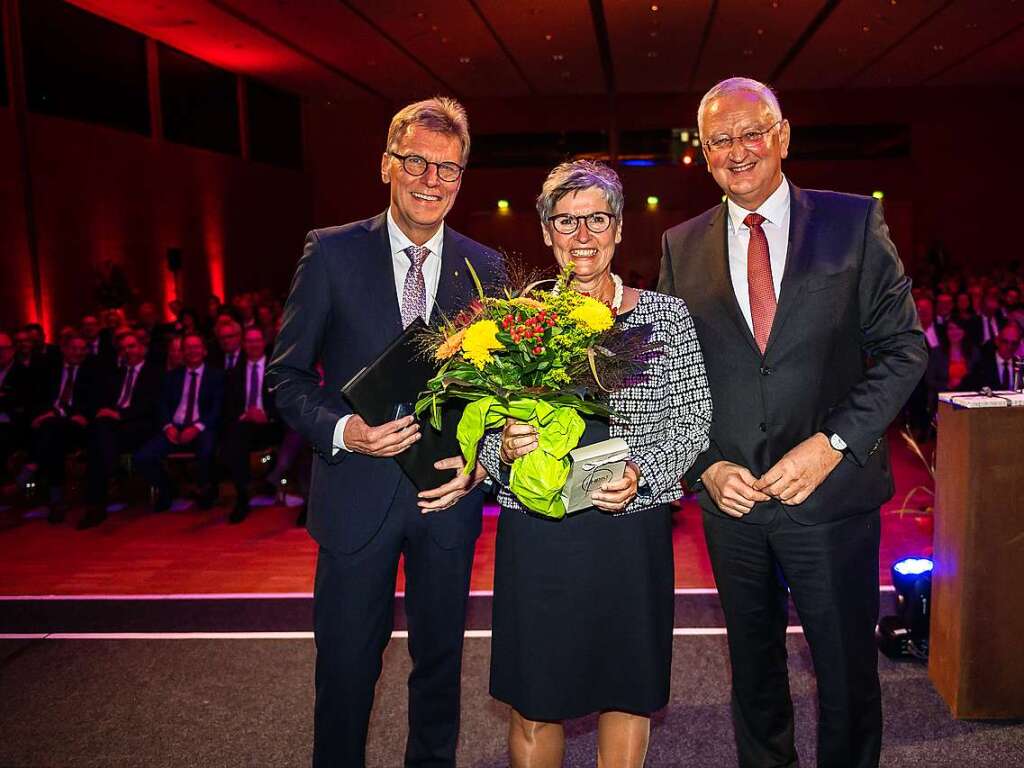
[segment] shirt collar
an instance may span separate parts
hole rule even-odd
[[[389,206],[386,214],[386,218],[390,242],[393,255],[402,252],[407,248],[415,245],[398,226],[393,217]],[[429,249],[432,256],[439,256],[444,237],[444,224],[443,220],[437,231],[423,246]]]
[[[255,363],[257,366],[262,367],[264,364],[266,359],[265,355],[254,361],[250,360],[247,360],[247,365]]]
[[[727,202],[730,223],[734,232],[739,231],[740,227],[746,226],[743,222],[747,215],[751,213],[757,213],[764,217],[767,223],[780,227],[790,206],[790,192],[787,178],[784,175],[782,181],[777,189],[754,211],[746,210],[729,198]]]
[[[200,379],[203,374],[205,367],[205,363],[202,363],[193,370],[199,375]],[[186,375],[194,371],[186,366],[185,371]]]

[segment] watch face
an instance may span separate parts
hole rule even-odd
[[[830,443],[832,447],[836,450],[841,452],[847,450],[847,445],[845,441],[837,434],[833,433],[830,438]]]

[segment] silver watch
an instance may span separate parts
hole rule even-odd
[[[847,443],[836,433],[827,431],[824,433],[828,436],[831,447],[835,450],[841,453],[846,451],[848,447]]]

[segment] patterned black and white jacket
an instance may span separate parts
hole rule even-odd
[[[652,340],[664,343],[663,354],[653,359],[644,382],[610,394],[610,405],[617,415],[610,423],[610,436],[623,438],[630,447],[632,460],[641,471],[643,482],[636,497],[620,514],[627,514],[673,501],[680,497],[680,482],[685,472],[708,446],[712,411],[712,403],[701,350],[692,319],[684,301],[675,297],[648,291],[640,291],[636,308],[619,320],[627,327],[651,324]],[[484,436],[479,459],[499,488],[498,499],[503,508],[526,511],[507,487],[508,473],[502,470],[500,458],[500,430],[492,430]]]

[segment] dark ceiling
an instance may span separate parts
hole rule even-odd
[[[315,98],[397,102],[443,92],[465,99],[512,98],[535,95],[622,93],[696,93],[725,76],[744,74],[768,81],[781,91],[914,86],[1024,85],[1024,0],[559,0],[74,0],[74,4],[226,69],[260,78]]]

